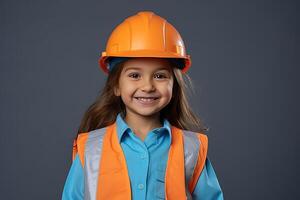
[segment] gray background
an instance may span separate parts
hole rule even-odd
[[[72,141],[84,112],[95,99],[103,85],[106,77],[97,66],[98,56],[105,47],[106,40],[114,27],[127,17],[141,10],[151,10],[165,18],[177,28],[183,37],[188,52],[191,56],[193,63],[189,72],[195,87],[195,92],[190,99],[194,109],[209,127],[209,155],[227,200],[280,199],[299,199],[299,133],[298,121],[299,117],[299,4],[294,1],[263,1],[259,0],[239,1],[154,1],[150,2],[134,1],[80,1],[76,0],[52,1],[1,1],[0,5],[0,84],[1,106],[0,123],[1,127],[0,142],[1,161],[0,168],[0,187],[1,199],[59,199],[71,163]]]

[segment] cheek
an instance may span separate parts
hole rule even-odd
[[[126,96],[131,95],[134,93],[135,89],[134,85],[128,83],[124,83],[121,87],[121,93],[124,95],[128,95]]]
[[[166,97],[171,97],[172,96],[173,88],[173,83],[171,82],[169,83],[168,83],[165,85],[161,87],[162,94],[163,92]]]
[[[168,92],[171,98],[173,91],[173,85],[170,85],[168,88]]]

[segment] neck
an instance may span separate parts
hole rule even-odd
[[[160,120],[160,114],[159,112],[149,116],[144,116],[129,112],[127,112],[127,113],[124,120],[125,120],[129,127],[133,130],[134,134],[135,134],[143,140],[145,139],[149,131],[150,131],[155,128],[161,127],[162,125],[162,124]]]

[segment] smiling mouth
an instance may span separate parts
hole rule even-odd
[[[149,101],[158,99],[158,97],[133,97],[136,99],[146,101],[148,100]]]

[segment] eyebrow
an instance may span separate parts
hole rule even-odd
[[[131,69],[141,70],[139,69],[141,68],[129,67],[125,69],[125,72]]]

